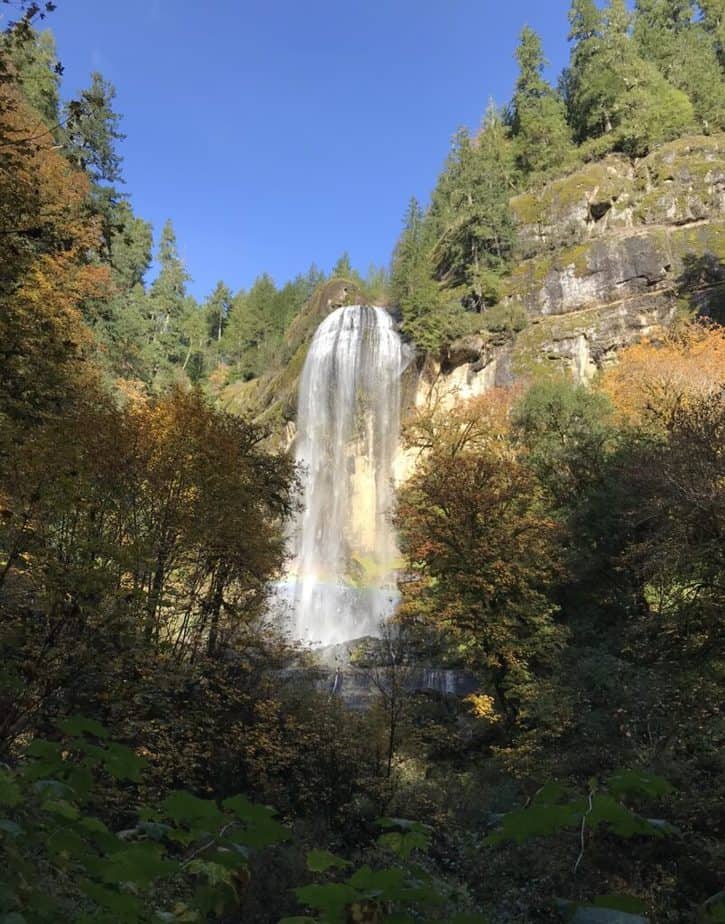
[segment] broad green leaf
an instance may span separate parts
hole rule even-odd
[[[73,799],[74,793],[73,789],[68,785],[57,780],[47,779],[40,779],[33,784],[33,788],[38,794],[42,795],[51,796],[63,800]]]
[[[624,795],[629,794],[644,795],[654,798],[672,793],[674,788],[667,780],[654,774],[633,770],[619,770],[607,780],[607,788],[615,795]]]
[[[223,808],[233,814],[241,821],[248,823],[259,823],[274,817],[278,813],[273,808],[251,802],[246,796],[239,794],[225,799],[222,804]]]
[[[486,838],[487,843],[497,843],[508,839],[521,843],[529,838],[554,834],[564,828],[575,826],[580,823],[583,809],[576,804],[571,805],[533,805],[527,808],[506,813],[503,817],[500,830]]]
[[[227,799],[222,803],[225,810],[229,811],[247,826],[245,833],[236,832],[233,839],[235,843],[242,843],[255,848],[271,846],[289,839],[291,834],[288,828],[275,819],[276,810],[267,806],[259,805],[251,802],[244,795],[237,795]]]
[[[360,900],[361,896],[356,890],[347,884],[334,883],[323,885],[312,884],[294,889],[298,902],[304,905],[321,911],[327,915],[332,922],[342,921],[342,915],[345,907],[355,901]]]
[[[26,918],[21,914],[17,912],[12,912],[0,916],[0,924],[27,924]]]
[[[350,886],[363,893],[364,897],[378,899],[385,901],[395,901],[403,897],[406,879],[404,870],[393,868],[373,871],[367,864],[358,870],[346,881]]]
[[[105,739],[109,737],[109,732],[99,723],[95,720],[79,716],[74,716],[67,719],[61,720],[57,723],[58,727],[66,734],[71,736],[80,737],[84,735],[88,735],[96,738]]]
[[[548,805],[560,803],[565,800],[570,800],[572,795],[572,790],[556,782],[548,782],[537,792],[533,798],[533,804],[540,805]]]
[[[213,886],[223,883],[231,884],[234,873],[234,871],[220,864],[206,860],[201,859],[197,859],[189,863],[186,869],[191,874],[204,877],[209,884]]]
[[[84,766],[77,766],[67,775],[67,784],[73,791],[78,798],[83,799],[88,796],[92,789],[94,784],[94,779],[90,769]]]
[[[596,794],[592,801],[592,810],[587,818],[587,825],[594,829],[601,823],[606,823],[610,825],[613,832],[619,836],[626,838],[636,835],[663,836],[662,831],[628,809],[611,796],[604,794]]]
[[[193,828],[197,829],[204,825],[204,830],[211,830],[219,827],[223,819],[223,815],[214,801],[201,799],[184,790],[178,790],[169,794],[163,802],[162,806],[166,815],[178,823],[184,823]]]
[[[643,901],[633,896],[612,894],[598,895],[591,904],[597,907],[608,908],[634,914],[642,914],[647,912],[647,906]]]
[[[16,837],[23,833],[23,830],[20,825],[9,819],[0,819],[0,831],[4,832],[12,837]]]
[[[141,779],[141,770],[147,766],[147,761],[137,756],[130,748],[114,743],[110,743],[105,751],[102,760],[104,766],[108,773],[116,779],[137,782]]]
[[[34,739],[29,745],[25,752],[27,756],[38,758],[45,760],[53,760],[58,762],[58,764],[63,764],[63,757],[62,759],[63,747],[59,742],[55,742],[44,739]]]
[[[243,828],[236,828],[225,837],[225,842],[232,844],[238,844],[257,849],[275,845],[290,839],[291,833],[289,829],[271,817],[266,817],[257,823],[248,825]]]
[[[110,833],[108,828],[101,820],[94,817],[83,817],[79,823],[84,829],[90,833],[97,833],[106,834]]]
[[[82,891],[100,907],[106,909],[113,914],[115,920],[129,924],[135,924],[139,919],[140,903],[137,898],[127,893],[122,893],[87,880],[81,885]]]
[[[11,807],[17,806],[20,802],[22,797],[20,788],[17,783],[13,780],[12,775],[0,770],[0,805],[5,805]]]
[[[404,833],[395,831],[384,834],[379,837],[377,842],[380,846],[389,850],[404,859],[408,859],[414,850],[418,849],[424,851],[430,846],[430,834],[426,831],[412,830]]]
[[[147,886],[156,879],[170,876],[178,871],[179,866],[177,862],[166,859],[160,846],[147,842],[127,846],[115,853],[101,864],[100,869],[103,880],[108,883],[131,882],[139,886]]]
[[[170,826],[159,822],[145,821],[140,821],[137,826],[139,832],[156,841],[162,840],[172,829]]]
[[[307,853],[307,868],[313,872],[323,872],[331,868],[345,868],[350,866],[350,862],[331,853],[330,851],[314,849]]]
[[[46,841],[46,848],[50,854],[56,856],[65,855],[70,858],[86,860],[93,855],[87,843],[72,829],[65,825],[54,830],[48,837]]]
[[[79,818],[80,813],[78,807],[63,799],[47,799],[40,806],[41,810],[60,817],[66,820],[73,821]]]

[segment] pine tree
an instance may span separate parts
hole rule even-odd
[[[345,250],[338,259],[332,269],[331,273],[331,277],[340,277],[348,279],[352,277],[354,272],[351,263],[349,253]]]
[[[63,132],[66,154],[70,161],[89,176],[92,186],[91,209],[101,220],[104,246],[99,255],[102,261],[109,262],[112,239],[115,231],[122,227],[128,217],[120,206],[124,198],[115,185],[123,182],[121,167],[123,160],[116,146],[126,137],[120,130],[121,117],[114,111],[113,104],[116,94],[115,88],[95,71],[91,77],[91,86],[82,92],[78,100],[72,101],[64,106],[65,126]]]
[[[391,280],[392,295],[401,312],[402,318],[401,329],[421,348],[435,351],[462,331],[462,322],[466,319],[460,305],[450,298],[446,299],[434,277],[432,251],[435,240],[435,226],[430,215],[426,215],[416,199],[412,197],[404,221],[404,229],[394,253]]]
[[[114,85],[104,79],[100,73],[94,72],[91,76],[91,86],[80,94],[80,99],[66,105],[66,128],[67,139],[66,148],[68,157],[89,175],[95,184],[122,182],[121,165],[122,159],[117,150],[117,143],[125,138],[119,127],[121,118],[113,109],[113,102],[116,96]]]
[[[47,127],[54,133],[58,128],[60,107],[59,99],[60,65],[57,57],[55,39],[49,30],[38,32],[31,29],[19,35],[9,34],[2,36],[0,50],[8,55],[11,65],[15,72],[24,96],[27,101],[37,112]]]
[[[495,106],[491,104],[485,116],[481,130],[474,140],[464,128],[455,137],[452,152],[432,198],[431,214],[439,236],[433,249],[434,273],[439,280],[450,286],[468,285],[477,306],[495,301],[495,278],[507,268],[514,241],[514,226],[509,204],[514,172],[512,147],[505,125]]]
[[[223,281],[219,281],[206,302],[205,309],[207,330],[209,339],[220,342],[227,322],[232,303],[232,293]]]
[[[563,101],[542,76],[545,63],[540,37],[527,25],[522,31],[516,55],[519,66],[519,75],[512,104],[512,128],[517,166],[524,175],[542,173],[565,164],[571,149],[571,137]]]
[[[157,258],[160,267],[159,272],[150,289],[149,305],[151,310],[153,330],[152,340],[153,372],[156,373],[183,359],[183,351],[181,341],[181,326],[186,306],[186,284],[190,278],[178,254],[177,242],[172,223],[169,219],[165,224],[160,238]]]
[[[704,131],[717,130],[725,127],[725,84],[717,53],[717,46],[704,22],[697,20],[695,6],[692,0],[637,0],[634,35],[638,50],[642,57],[656,65],[661,74],[674,86],[687,94],[693,104],[696,115]]]
[[[272,342],[279,343],[280,328],[275,302],[278,294],[274,282],[268,274],[264,273],[256,279],[249,293],[239,293],[234,297],[229,314],[228,323],[222,339],[223,352],[233,362],[238,363],[240,371],[245,378],[252,378],[261,372],[268,357],[267,350]]]
[[[720,65],[725,68],[725,7],[722,0],[697,0],[697,5],[702,15],[702,26],[712,37]]]
[[[621,150],[632,155],[642,155],[654,144],[677,137],[690,128],[694,120],[692,105],[685,94],[668,83],[653,64],[643,59],[630,35],[631,17],[624,0],[611,0],[603,12],[598,33],[592,33],[594,21],[590,4],[576,0],[571,12],[573,48],[566,83],[570,120],[579,141],[601,137],[608,140],[610,149]]]

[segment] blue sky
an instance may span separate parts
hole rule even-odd
[[[70,95],[87,85],[91,70],[99,70],[117,86],[117,109],[123,116],[125,185],[137,213],[151,221],[157,235],[167,216],[174,222],[182,255],[193,278],[192,292],[203,298],[221,277],[234,289],[248,286],[264,270],[280,283],[315,262],[327,271],[345,248],[354,264],[364,271],[371,262],[387,265],[410,195],[426,201],[448,151],[451,137],[460,125],[477,126],[490,96],[500,104],[510,97],[516,73],[513,55],[521,28],[526,22],[542,34],[553,78],[565,63],[568,0],[225,0],[208,0],[203,4],[171,0],[58,0],[58,10],[49,18],[65,69],[64,94]]]

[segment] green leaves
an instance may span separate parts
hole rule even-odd
[[[668,781],[658,775],[632,770],[620,770],[607,779],[607,787],[611,793],[618,796],[627,795],[641,795],[653,798],[668,795],[673,792],[673,788]]]
[[[244,828],[233,833],[229,838],[236,844],[242,844],[257,849],[269,847],[289,839],[290,835],[290,830],[275,819],[276,811],[270,807],[252,804],[245,796],[239,795],[228,799],[223,802],[224,809],[231,812],[238,820],[244,824]]]
[[[163,801],[161,807],[166,816],[179,824],[183,824],[195,831],[200,830],[209,830],[218,826],[224,817],[214,801],[201,799],[186,791],[173,791]]]
[[[381,835],[378,839],[378,844],[405,860],[409,859],[414,850],[426,851],[429,847],[431,839],[431,828],[419,822],[396,818],[380,818],[377,823],[384,828],[400,828],[400,831],[394,831]]]
[[[19,786],[14,781],[10,772],[0,769],[0,805],[12,807],[17,805],[21,799],[21,792]]]
[[[129,882],[141,887],[146,887],[156,880],[170,876],[178,871],[179,863],[165,859],[165,852],[161,846],[147,842],[127,846],[113,854],[100,865],[101,878],[104,882],[111,883]]]
[[[565,828],[570,828],[580,823],[583,809],[583,802],[564,805],[533,805],[529,808],[513,811],[505,814],[501,824],[500,830],[488,836],[486,842],[493,844],[509,839],[521,843],[530,838],[555,834]]]
[[[295,893],[300,903],[323,913],[328,921],[333,923],[343,920],[343,912],[347,906],[361,897],[356,889],[346,883],[329,883],[324,885],[318,885],[314,884],[296,888]]]
[[[76,737],[88,736],[105,740],[109,737],[109,733],[100,723],[95,720],[76,715],[72,717],[58,722],[58,726],[66,735]]]
[[[313,872],[324,872],[332,868],[336,868],[343,869],[350,866],[350,862],[339,857],[326,850],[313,849],[307,853],[307,868]]]
[[[613,909],[633,914],[643,914],[647,912],[647,907],[645,903],[639,899],[633,896],[625,895],[608,894],[597,896],[591,904],[597,907]]]
[[[549,784],[538,793],[530,807],[505,813],[499,829],[485,840],[493,844],[509,839],[520,843],[532,837],[552,835],[564,829],[583,825],[593,831],[600,825],[606,825],[617,836],[628,838],[636,835],[660,837],[667,831],[666,826],[655,824],[634,812],[621,801],[622,796],[629,793],[650,796],[665,795],[672,791],[671,785],[661,777],[636,771],[622,770],[614,774],[607,782],[605,791],[595,792],[596,780],[591,783],[592,789],[587,797],[564,801],[568,791],[557,784]]]

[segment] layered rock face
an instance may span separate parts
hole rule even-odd
[[[526,326],[513,337],[487,332],[454,343],[443,363],[423,366],[415,397],[417,404],[428,399],[433,388],[444,403],[482,393],[494,385],[505,385],[517,378],[557,369],[569,369],[576,381],[589,381],[599,368],[613,362],[618,349],[671,323],[676,317],[697,311],[721,317],[725,296],[725,135],[687,137],[663,146],[636,163],[615,154],[550,183],[541,190],[514,196],[511,203],[517,223],[518,263],[506,284],[502,308],[527,318]]]

